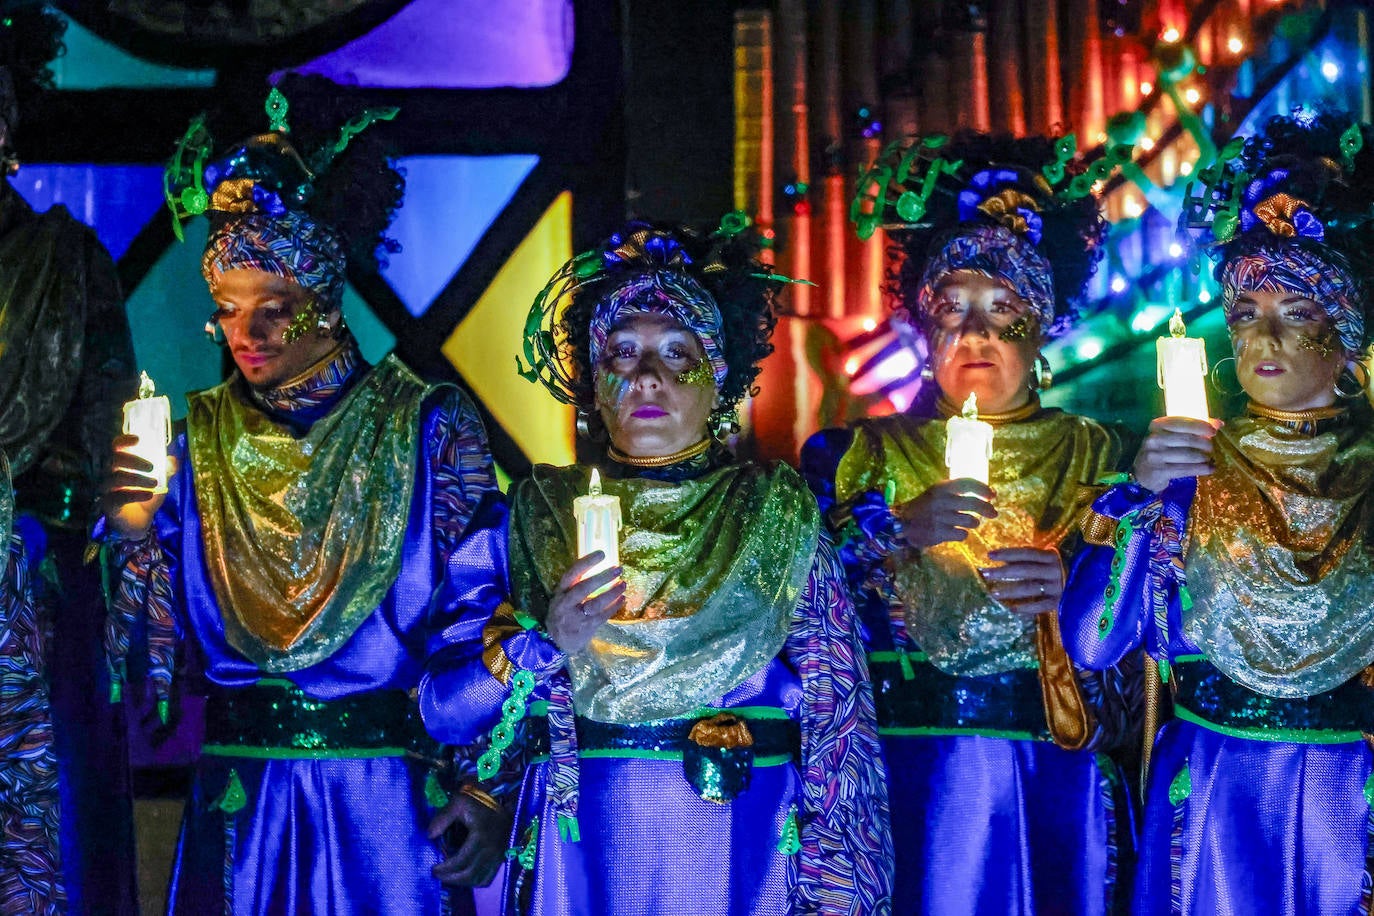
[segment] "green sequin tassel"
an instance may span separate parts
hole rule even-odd
[[[785,855],[796,855],[801,849],[800,834],[795,806],[791,807],[784,823],[780,839],[776,847],[778,851]]]
[[[223,792],[210,806],[210,810],[218,810],[227,815],[235,815],[246,806],[247,802],[246,792],[236,770],[231,769],[228,782]]]
[[[1177,806],[1187,799],[1191,794],[1191,779],[1188,765],[1186,761],[1182,768],[1172,781],[1169,788],[1169,797],[1171,805]]]
[[[566,843],[575,843],[580,842],[580,830],[577,817],[560,813],[557,818],[560,839]]]
[[[520,847],[508,849],[506,853],[506,858],[515,860],[524,871],[532,870],[535,864],[539,831],[539,816],[535,815],[526,829]]]
[[[440,809],[446,807],[450,800],[449,794],[441,786],[436,772],[432,770],[427,774],[424,786],[424,795],[427,803],[431,808]]]

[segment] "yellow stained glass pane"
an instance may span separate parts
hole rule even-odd
[[[543,387],[520,378],[515,364],[529,307],[544,284],[571,256],[571,195],[565,191],[554,201],[504,265],[482,296],[445,342],[441,351],[465,379],[474,394],[483,402],[532,462],[565,465],[574,461],[574,417],[572,409],[555,401]]]

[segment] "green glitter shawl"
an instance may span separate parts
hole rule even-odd
[[[675,483],[638,478],[603,480],[603,491],[622,500],[621,558],[627,584],[626,610],[601,627],[588,648],[569,657],[577,713],[604,722],[635,723],[683,715],[715,700],[763,668],[780,651],[812,564],[818,540],[819,514],[813,497],[791,467],[740,464],[721,468],[693,479]],[[574,560],[577,545],[572,501],[587,491],[590,469],[578,466],[555,468],[541,465],[512,492],[510,560],[514,603],[542,621],[557,582]]]
[[[303,434],[268,416],[251,402],[244,381],[237,375],[215,388],[188,396],[188,440],[207,571],[220,607],[228,642],[264,672],[300,671],[338,650],[380,603],[398,575],[414,485],[422,404],[432,389],[392,356],[385,359]]]

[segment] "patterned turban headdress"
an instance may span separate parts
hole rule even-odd
[[[588,407],[587,374],[601,361],[608,336],[618,323],[636,313],[662,314],[691,331],[700,342],[717,391],[724,388],[729,371],[721,305],[709,288],[712,280],[731,271],[720,257],[720,246],[751,227],[753,221],[740,210],[724,216],[711,238],[713,244],[702,258],[693,258],[677,233],[643,223],[633,223],[598,247],[579,254],[565,263],[536,297],[527,316],[522,347],[524,361],[517,357],[517,372],[529,381],[540,383],[561,403]],[[567,310],[576,296],[589,293],[596,296],[588,330],[590,366],[580,366],[565,320]],[[753,271],[750,276],[777,284],[802,282],[771,272]]]
[[[1296,194],[1293,157],[1284,157],[1288,164],[1262,162],[1253,175],[1245,170],[1241,155],[1247,143],[1244,137],[1234,138],[1221,150],[1215,163],[1200,171],[1185,193],[1185,207],[1180,219],[1180,231],[1195,242],[1194,267],[1200,266],[1199,251],[1219,259],[1217,275],[1223,291],[1222,306],[1229,313],[1240,293],[1251,291],[1288,292],[1319,302],[1332,324],[1347,358],[1356,359],[1364,352],[1366,332],[1365,301],[1368,291],[1341,244],[1339,228],[1370,219],[1370,214],[1343,213],[1341,195],[1323,194],[1324,200],[1306,200]],[[1336,185],[1353,169],[1353,163],[1364,142],[1361,126],[1355,122],[1340,136],[1340,161],[1330,157],[1313,157],[1312,166],[1325,172]]]
[[[182,239],[181,221],[203,213],[211,217],[211,229],[202,259],[202,272],[213,293],[223,273],[234,268],[254,270],[289,279],[313,294],[324,312],[339,308],[345,283],[347,261],[343,241],[335,230],[311,217],[308,208],[317,180],[354,137],[377,121],[395,119],[398,108],[369,109],[342,126],[336,140],[304,159],[292,144],[287,119],[289,102],[277,88],[271,89],[265,107],[270,120],[269,132],[249,138],[212,162],[208,161],[214,145],[202,115],[193,120],[164,173],[164,191],[178,239]]]

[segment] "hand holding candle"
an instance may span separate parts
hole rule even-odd
[[[578,553],[579,559],[599,549],[606,556],[585,574],[589,577],[619,564],[619,532],[621,520],[620,500],[617,496],[602,493],[599,471],[594,468],[591,473],[588,494],[574,499],[574,514],[577,527]]]
[[[565,573],[555,587],[544,623],[549,637],[564,653],[575,654],[585,648],[601,625],[624,606],[625,582],[619,578],[619,530],[621,518],[619,497],[601,493],[599,472],[593,470],[588,494],[574,498],[573,512],[577,530],[577,549],[579,557]]]
[[[137,437],[138,443],[129,451],[153,465],[150,475],[157,481],[152,493],[165,494],[168,488],[168,449],[171,439],[171,416],[169,399],[165,396],[154,396],[154,383],[144,371],[140,376],[140,385],[137,399],[125,403],[123,410],[123,433]]]
[[[961,416],[952,416],[946,422],[946,461],[950,479],[973,479],[987,485],[989,478],[989,464],[992,452],[993,426],[978,419],[977,400],[976,394],[971,392],[963,406]]]
[[[1177,307],[1169,323],[1170,335],[1157,338],[1157,371],[1158,383],[1165,391],[1165,416],[1188,417],[1205,421],[1210,418],[1204,382],[1207,371],[1204,339],[1187,337],[1181,312]]]

